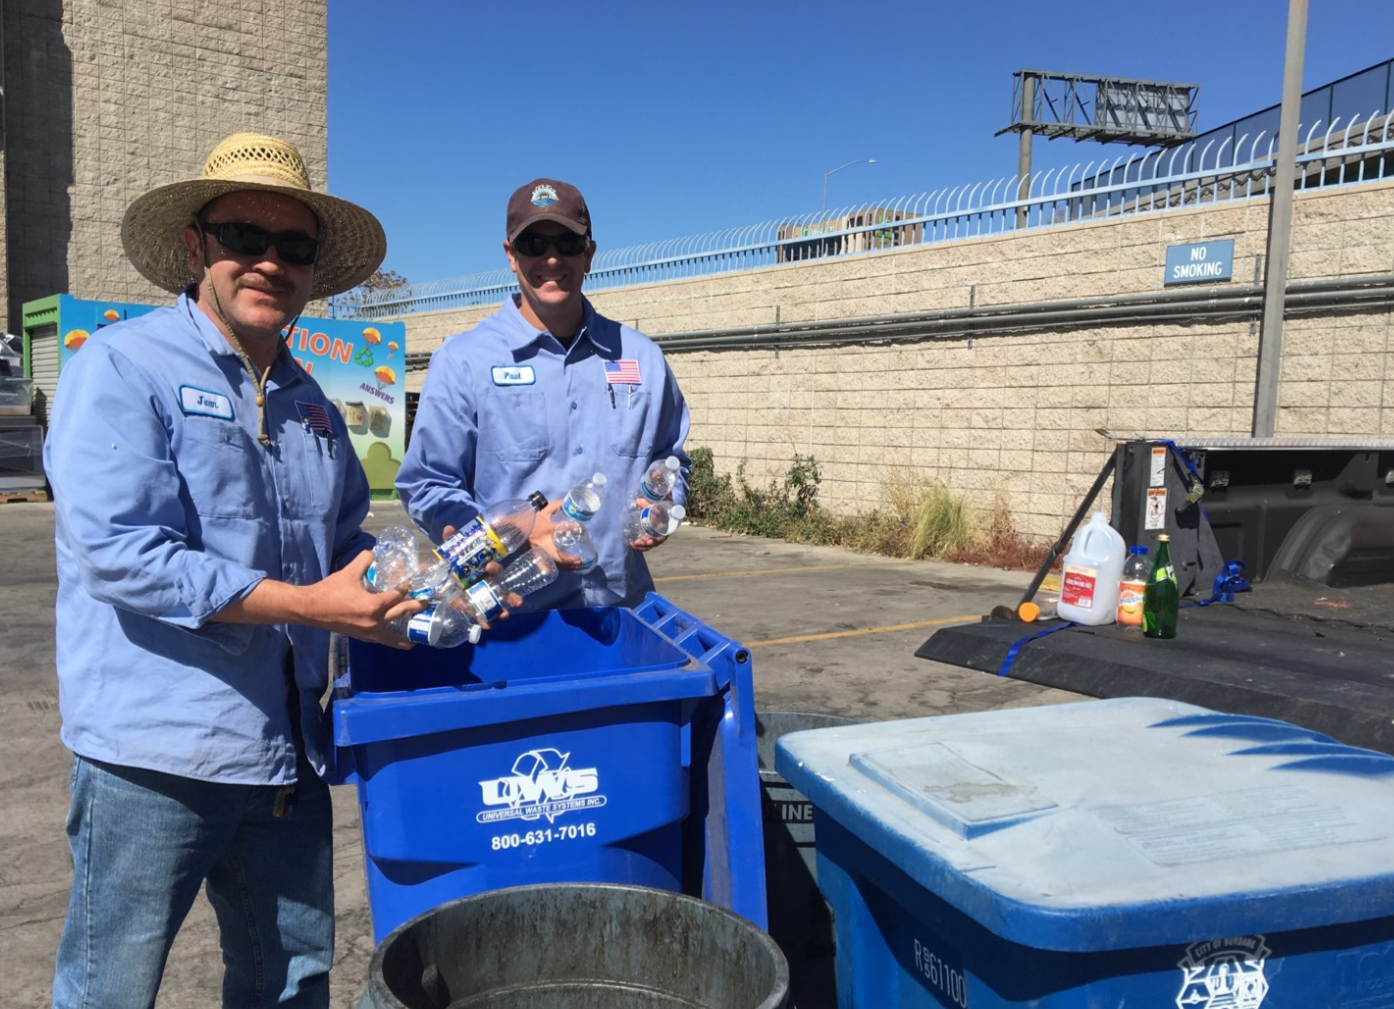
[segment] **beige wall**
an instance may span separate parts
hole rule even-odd
[[[820,500],[838,511],[875,507],[888,471],[901,466],[966,494],[983,509],[1004,493],[1021,532],[1054,538],[1109,454],[1097,427],[1124,434],[1247,436],[1251,427],[1258,327],[1245,322],[1144,324],[1005,335],[799,350],[670,351],[669,358],[693,410],[691,446],[710,446],[723,472],[745,459],[755,480],[784,474],[794,454],[813,455],[823,472]],[[968,307],[973,285],[979,307],[1160,291],[1167,245],[1234,238],[1234,284],[1252,283],[1265,240],[1267,202],[1250,201],[811,263],[599,292],[592,297],[601,312],[655,335],[784,322],[862,317]],[[1394,339],[1389,312],[1290,318],[1287,322],[1277,431],[1283,435],[1394,436]],[[1394,181],[1297,195],[1291,280],[1394,273]],[[491,307],[406,317],[410,350],[426,351],[495,310]],[[423,370],[409,374],[408,386],[419,389]]]
[[[131,199],[153,186],[197,175],[208,152],[227,134],[245,130],[283,135],[302,150],[317,188],[325,184],[327,119],[326,78],[326,0],[248,0],[235,4],[187,0],[3,0],[7,117],[9,308],[15,314],[23,301],[65,291],[79,297],[145,302],[169,299],[130,268],[120,244],[120,220]]]

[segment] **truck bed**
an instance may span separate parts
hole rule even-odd
[[[1023,644],[1004,675],[1096,697],[1149,696],[1170,698],[1218,710],[1282,719],[1322,732],[1343,743],[1394,754],[1394,584],[1344,589],[1277,578],[1236,595],[1234,602],[1182,608],[1177,638],[1167,641],[1145,639],[1139,631],[1113,626],[1067,626],[1061,620],[1032,623],[984,618],[980,623],[940,629],[915,652],[918,657],[999,674],[1013,644],[1053,627],[1060,630]]]

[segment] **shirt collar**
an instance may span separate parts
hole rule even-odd
[[[182,313],[197,335],[201,343],[214,355],[238,356],[237,352],[229,341],[189,295],[187,290],[179,294],[176,310]],[[286,350],[282,350],[273,362],[272,377],[278,386],[285,386],[299,379],[302,369],[297,366],[293,358]]]
[[[531,345],[545,335],[551,335],[546,331],[538,331],[522,314],[514,295],[505,300],[502,314],[508,329],[508,346],[511,351],[517,352]],[[584,316],[580,329],[572,346],[582,340],[587,340],[600,352],[600,356],[613,356],[619,353],[619,345],[611,340],[605,331],[606,327],[597,325],[598,316],[589,300],[583,297]]]

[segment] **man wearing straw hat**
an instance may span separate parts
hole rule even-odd
[[[74,860],[72,896],[57,956],[53,1005],[115,1008],[152,1006],[174,936],[204,884],[221,929],[225,1006],[327,1006],[333,939],[330,800],[322,773],[328,744],[319,701],[326,687],[330,632],[397,645],[385,622],[421,608],[398,592],[375,594],[362,588],[373,538],[361,530],[370,492],[341,417],[285,347],[282,335],[311,299],[347,290],[373,273],[386,252],[379,221],[358,206],[311,190],[303,161],[294,146],[272,137],[239,134],[222,141],[207,159],[201,178],[163,186],[135,200],[124,215],[122,238],[131,263],[155,285],[179,295],[176,305],[101,330],[64,366],[44,455],[57,515],[57,660],[64,743],[75,753],[67,830]]]

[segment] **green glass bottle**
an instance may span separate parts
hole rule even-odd
[[[1157,554],[1144,591],[1143,608],[1143,633],[1150,638],[1175,638],[1178,622],[1179,592],[1169,548],[1169,535],[1163,534],[1158,537]]]

